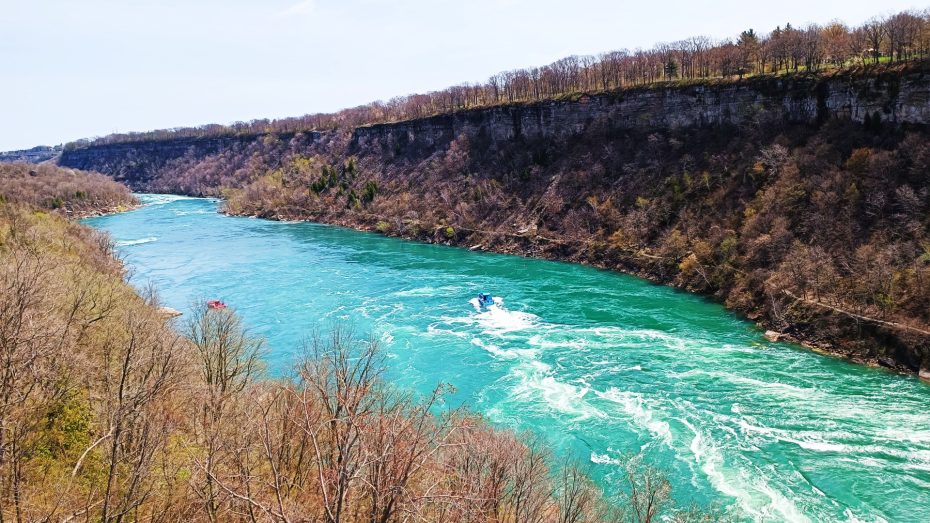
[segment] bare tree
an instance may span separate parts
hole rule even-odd
[[[351,331],[337,325],[326,336],[315,334],[305,346],[306,357],[299,368],[299,385],[308,393],[304,401],[312,401],[321,411],[319,417],[305,417],[303,428],[313,445],[325,520],[334,523],[341,521],[350,494],[359,479],[364,457],[362,441],[363,429],[377,413],[379,379],[383,371],[382,360],[375,339],[358,342]]]
[[[649,523],[655,520],[670,501],[669,495],[671,490],[670,484],[664,475],[656,469],[643,463],[640,455],[628,459],[625,465],[625,469],[628,489],[622,496],[623,508],[629,516],[630,520],[636,523]]]
[[[241,393],[259,376],[262,366],[260,360],[263,343],[262,339],[249,336],[242,326],[241,321],[232,309],[211,308],[202,300],[192,305],[185,332],[198,357],[201,378],[205,389],[197,418],[198,446],[202,448],[201,467],[204,472],[203,484],[193,486],[204,500],[205,510],[210,521],[217,521],[219,510],[219,492],[215,482],[220,452],[224,446],[224,432],[242,421],[241,414],[231,411],[238,410]]]
[[[559,515],[559,523],[581,523],[599,521],[599,506],[600,496],[597,488],[586,475],[582,473],[577,464],[571,463],[564,463],[561,469],[560,480],[558,485],[560,514]]]
[[[875,63],[878,63],[881,54],[882,46],[887,34],[887,29],[885,20],[877,17],[869,20],[862,27],[863,33],[870,47],[867,51]]]
[[[182,363],[185,352],[180,337],[172,332],[153,308],[149,310],[129,311],[122,320],[122,328],[112,333],[102,344],[103,365],[100,371],[103,377],[103,414],[108,426],[105,435],[110,441],[104,461],[106,469],[100,516],[101,521],[121,521],[147,499],[154,487],[151,469],[158,454],[166,444],[168,417],[164,400],[170,398],[180,380]]]

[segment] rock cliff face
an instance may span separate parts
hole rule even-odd
[[[557,138],[580,134],[592,130],[666,130],[724,125],[757,125],[774,118],[793,123],[815,123],[834,118],[863,122],[868,120],[896,125],[930,123],[930,75],[921,70],[907,73],[866,76],[845,75],[828,78],[766,78],[714,85],[641,88],[596,95],[583,95],[571,100],[545,102],[466,111],[407,122],[374,125],[355,129],[353,145],[358,151],[374,143],[396,148],[430,149],[448,142],[460,135],[481,136],[494,140]]]
[[[350,150],[355,153],[374,147],[398,153],[429,153],[462,135],[497,141],[561,138],[597,131],[607,132],[627,130],[667,130],[725,125],[761,125],[773,120],[795,123],[816,123],[835,118],[863,122],[870,121],[893,125],[930,124],[930,72],[921,66],[905,72],[866,74],[845,74],[828,77],[805,77],[763,78],[688,86],[643,87],[595,95],[580,95],[567,100],[520,104],[464,111],[416,120],[359,127],[353,131]],[[66,149],[58,162],[64,166],[102,172],[137,188],[144,187],[166,167],[181,159],[195,160],[265,139],[264,134],[201,138],[186,138],[86,146]],[[302,143],[311,149],[324,133],[303,133],[313,135]],[[293,137],[278,135],[279,140]]]
[[[267,135],[242,135],[199,138],[186,138],[107,144],[83,147],[69,147],[64,150],[59,160],[60,165],[84,170],[101,172],[136,189],[144,188],[167,168],[179,163],[193,163],[206,157],[226,152],[236,152],[244,149],[252,143],[264,139]],[[277,135],[274,139],[288,139],[294,135]]]
[[[59,165],[85,170],[101,172],[136,188],[158,175],[161,169],[171,162],[184,157],[201,158],[235,146],[239,143],[256,139],[252,136],[247,137],[227,137],[203,139],[184,139],[110,144],[65,150],[59,160]]]

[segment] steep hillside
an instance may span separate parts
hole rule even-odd
[[[48,164],[34,165],[23,163],[0,163],[0,202],[14,202],[44,209],[56,211],[71,217],[81,217],[125,210],[138,203],[126,186],[98,173],[78,171]]]
[[[389,234],[492,250],[584,262],[629,272],[712,296],[785,335],[855,359],[915,371],[930,369],[930,145],[930,80],[925,63],[816,76],[761,77],[740,81],[640,88],[550,102],[516,104],[323,134],[269,135],[244,138],[218,152],[197,149],[192,141],[110,144],[71,149],[62,156],[62,163],[101,170],[141,188],[229,196],[227,212],[273,218],[308,219],[376,230]]]

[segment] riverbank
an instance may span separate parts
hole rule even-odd
[[[142,207],[143,205],[140,201],[136,200],[132,202],[114,205],[110,205],[100,208],[80,211],[76,213],[72,212],[64,212],[69,219],[76,220],[80,220],[90,218],[106,216],[133,211]]]

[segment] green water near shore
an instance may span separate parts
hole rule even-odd
[[[400,386],[426,392],[442,381],[457,387],[452,401],[463,402],[500,426],[536,431],[561,453],[570,453],[589,464],[591,473],[609,492],[622,483],[621,460],[634,453],[667,472],[679,503],[719,504],[750,521],[930,521],[930,387],[914,378],[862,367],[785,344],[767,342],[754,326],[709,301],[630,277],[580,266],[412,243],[324,225],[273,222],[217,215],[216,201],[144,194],[145,207],[132,212],[87,220],[90,225],[110,232],[133,271],[134,284],[154,283],[167,305],[184,310],[195,297],[220,298],[235,308],[253,331],[268,338],[270,371],[285,373],[303,337],[317,327],[344,320],[379,337],[388,355],[389,377]],[[469,301],[482,289],[503,298],[502,306],[480,313]]]

